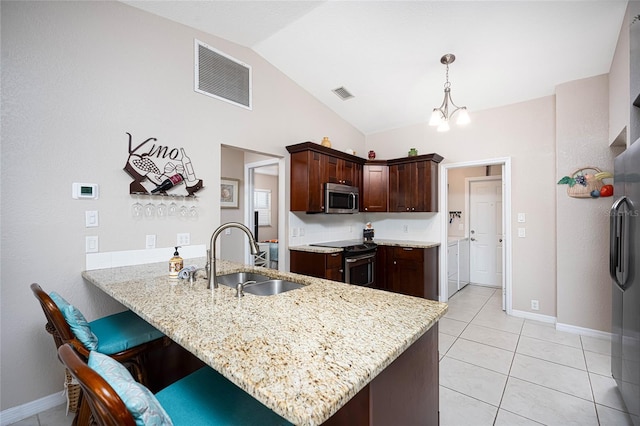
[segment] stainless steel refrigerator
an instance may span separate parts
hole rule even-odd
[[[640,141],[637,141],[615,159],[614,180],[614,202],[610,212],[610,274],[612,278],[613,311],[612,332],[612,373],[635,425],[640,425],[640,217]]]

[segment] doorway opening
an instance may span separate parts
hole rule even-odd
[[[497,284],[502,290],[503,309],[510,315],[512,307],[511,256],[511,232],[510,228],[511,204],[511,157],[499,158],[442,165],[440,175],[441,235],[448,245],[442,245],[440,260],[440,301],[447,302],[450,296],[472,281],[472,266],[478,272],[485,274],[483,279],[474,277],[480,284],[491,285]],[[471,195],[472,184],[478,187],[485,187],[478,193],[491,192],[491,196],[474,200]],[[481,230],[476,222],[472,223],[473,217],[482,219],[491,216],[492,221]],[[491,234],[490,244],[484,244],[487,240],[487,233]],[[495,226],[487,230],[486,226]],[[480,233],[484,234],[479,238]]]
[[[251,230],[259,244],[261,254],[256,257],[251,255],[247,238],[220,236],[225,239],[225,244],[219,247],[224,259],[247,264],[254,264],[274,269],[282,269],[282,264],[277,261],[283,258],[283,246],[277,243],[284,239],[285,219],[279,212],[285,211],[285,183],[281,176],[285,166],[283,157],[248,150],[228,145],[221,145],[221,178],[238,181],[238,197],[237,208],[221,208],[221,223],[232,222],[240,222]]]

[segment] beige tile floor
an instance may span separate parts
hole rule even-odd
[[[525,425],[633,425],[610,374],[610,343],[605,340],[556,331],[553,325],[507,316],[501,309],[500,290],[478,286],[468,286],[453,296],[449,302],[449,311],[440,322],[439,335],[440,365],[440,422],[442,426]],[[20,426],[71,426],[72,416],[65,416],[65,406],[60,406],[14,424]]]
[[[501,292],[497,289],[470,285],[457,293],[449,300],[449,311],[440,322],[439,335],[440,367],[440,422],[441,426],[484,425],[611,425],[620,426],[633,424],[610,373],[610,344],[607,340],[556,331],[554,325],[508,316],[501,309]]]

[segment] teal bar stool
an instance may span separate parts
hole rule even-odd
[[[92,351],[86,364],[69,344],[63,344],[58,351],[59,358],[80,384],[97,423],[104,426],[163,425],[190,426],[202,426],[291,425],[287,420],[281,417],[239,388],[210,367],[204,367],[181,379],[154,395],[144,386],[134,381],[128,370],[108,356]]]
[[[108,355],[120,362],[130,365],[139,382],[146,384],[146,374],[143,363],[142,358],[148,351],[168,345],[169,340],[158,330],[129,310],[88,322],[77,308],[70,304],[55,292],[48,294],[35,282],[30,288],[40,303],[47,320],[45,328],[53,336],[57,349],[64,343],[69,343],[86,359],[92,350]]]
[[[47,321],[45,328],[52,336],[57,349],[64,344],[69,344],[87,360],[91,350],[96,350],[126,365],[131,369],[139,383],[147,384],[147,376],[144,359],[148,352],[170,345],[170,340],[159,331],[129,310],[88,322],[79,310],[55,293],[48,294],[36,283],[29,286],[41,306]],[[91,424],[91,412],[80,392],[77,384],[73,383],[67,370],[65,385],[67,392],[67,410],[76,413],[73,425],[82,426]]]

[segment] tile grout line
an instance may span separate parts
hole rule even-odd
[[[494,291],[487,299],[474,315],[469,322],[466,322],[466,324],[461,331],[457,337],[456,335],[454,340],[447,350],[443,355],[441,359],[439,359],[439,362],[443,359],[455,344],[458,340],[471,323],[494,295],[496,290],[494,290]],[[457,293],[458,295],[459,293],[460,289]],[[460,322],[464,322],[466,321],[462,321]],[[449,318],[452,319],[454,318]]]
[[[516,345],[514,349],[513,354],[507,375],[507,380],[506,380],[498,406],[498,411],[497,409],[496,415],[494,419],[493,426],[497,421],[497,420],[502,404],[506,391],[507,386],[511,377],[511,372],[517,349],[522,335],[522,331],[524,327],[524,321],[523,321],[518,334],[518,337]],[[532,420],[534,419],[529,419]]]
[[[589,385],[593,401],[593,405],[596,416],[596,419],[599,425],[601,424],[597,407],[597,404],[594,391],[592,382],[591,377],[589,373],[589,369],[584,348],[584,343],[582,337],[582,335],[580,335],[580,342],[586,370],[587,378],[589,382]]]

